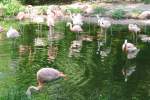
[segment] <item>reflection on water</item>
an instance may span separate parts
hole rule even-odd
[[[35,24],[23,23],[19,24],[21,28],[18,27],[19,32],[21,32],[21,37],[15,41],[15,45],[11,45],[12,41],[6,38],[0,39],[0,58],[1,56],[0,64],[0,85],[1,83],[0,92],[0,100],[27,100],[25,93],[28,86],[36,84],[36,73],[40,68],[48,66],[52,67],[64,72],[67,76],[67,80],[62,79],[47,83],[44,88],[40,93],[35,93],[31,96],[33,100],[148,100],[149,96],[150,82],[150,75],[149,71],[150,59],[150,45],[147,43],[142,43],[139,39],[137,45],[140,49],[140,51],[135,59],[127,60],[126,55],[122,51],[121,47],[124,42],[124,39],[129,39],[129,41],[132,41],[129,36],[127,26],[112,26],[112,30],[113,36],[109,34],[111,30],[108,30],[107,41],[104,40],[103,35],[100,39],[91,41],[82,41],[82,47],[80,50],[80,56],[74,57],[68,57],[69,51],[70,46],[72,41],[75,40],[75,34],[69,31],[69,29],[65,27],[65,23],[58,23],[58,25],[62,26],[58,29],[54,29],[56,33],[63,33],[64,37],[61,35],[54,34],[55,39],[49,38],[48,32],[49,33],[47,25],[42,25],[40,32],[35,30],[39,27]],[[96,29],[90,35],[96,36]],[[84,25],[84,31],[90,26],[88,25]],[[2,37],[6,37],[4,32],[1,36]],[[39,43],[37,46],[36,42]],[[148,26],[147,29],[150,29]]]

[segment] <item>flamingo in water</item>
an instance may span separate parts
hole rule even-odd
[[[38,91],[41,90],[45,82],[46,82],[58,79],[59,78],[64,77],[65,79],[66,75],[62,72],[58,71],[57,69],[51,68],[43,68],[37,71],[37,76],[38,86],[37,87],[33,86],[29,86],[26,92],[27,97],[28,96],[31,96],[32,92],[32,90]]]
[[[3,32],[4,31],[3,27],[0,26],[0,32]]]
[[[127,54],[127,58],[130,59],[131,59],[135,58],[138,53],[140,50],[141,49],[137,49],[137,48],[134,44],[126,42],[128,41],[126,40],[125,40],[123,45],[122,46],[122,51],[126,53]]]
[[[106,33],[107,29],[111,26],[111,22],[107,20],[103,19],[105,18],[100,18],[97,14],[98,22],[98,26],[102,27],[101,28],[101,32],[102,34],[104,30],[105,36],[105,43],[106,41],[106,36],[107,34]]]
[[[141,31],[141,29],[135,24],[129,24],[128,27],[129,31],[133,32],[132,37],[134,40],[135,38],[137,43],[137,33]]]
[[[74,25],[73,27],[72,23],[68,22],[66,26],[70,26],[70,30],[73,32],[77,32],[78,34],[76,35],[76,39],[79,39],[79,36],[78,36],[81,31],[82,33],[83,31],[83,30],[80,25]]]

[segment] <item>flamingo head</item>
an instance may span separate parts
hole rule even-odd
[[[67,27],[71,25],[73,25],[69,22],[68,21],[66,25]]]
[[[126,46],[128,42],[127,41],[126,39],[124,42],[123,48],[122,48],[124,52],[126,52],[127,54]]]

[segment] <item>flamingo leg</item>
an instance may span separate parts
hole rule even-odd
[[[107,35],[106,31],[108,30],[104,30],[105,34],[105,45],[106,43],[107,39]]]

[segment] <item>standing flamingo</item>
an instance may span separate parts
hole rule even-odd
[[[51,14],[47,15],[47,25],[49,28],[49,34],[51,37],[54,32],[55,20],[55,13],[53,11]]]
[[[77,32],[78,34],[76,36],[77,41],[79,38],[79,33],[82,32],[83,32],[83,30],[80,25],[74,25],[73,27],[72,23],[68,22],[66,26],[70,26],[70,30],[73,32]]]
[[[126,53],[127,54],[127,58],[130,59],[131,59],[135,58],[138,53],[140,50],[141,49],[137,49],[137,48],[134,44],[126,42],[128,41],[126,40],[125,40],[123,45],[122,46],[122,51]]]
[[[83,11],[86,15],[88,18],[89,24],[91,20],[91,19],[90,15],[94,13],[94,9],[90,6],[87,5],[83,7]],[[90,24],[89,25],[89,33],[91,33]]]
[[[106,32],[109,27],[111,26],[111,22],[107,20],[106,20],[103,18],[99,18],[98,14],[97,16],[98,20],[98,24],[101,28],[101,32],[102,34],[104,30],[105,36],[105,44],[106,42],[106,37],[107,39],[106,35],[107,36]]]
[[[135,38],[137,43],[137,33],[141,31],[141,29],[135,24],[129,24],[128,27],[129,31],[133,32],[132,38],[135,40]]]
[[[42,89],[45,82],[46,82],[58,79],[59,78],[64,77],[65,79],[66,75],[62,72],[58,71],[57,69],[51,68],[43,68],[39,70],[38,69],[37,76],[38,86],[37,87],[33,86],[29,86],[26,92],[27,97],[28,96],[31,96],[32,92],[32,90],[38,91]]]
[[[69,11],[70,16],[71,21],[72,20],[73,25],[78,25],[82,26],[83,24],[83,17],[80,13],[76,14],[72,14],[70,10],[67,10],[68,13]]]
[[[3,27],[0,26],[0,32],[3,32],[4,31]]]

